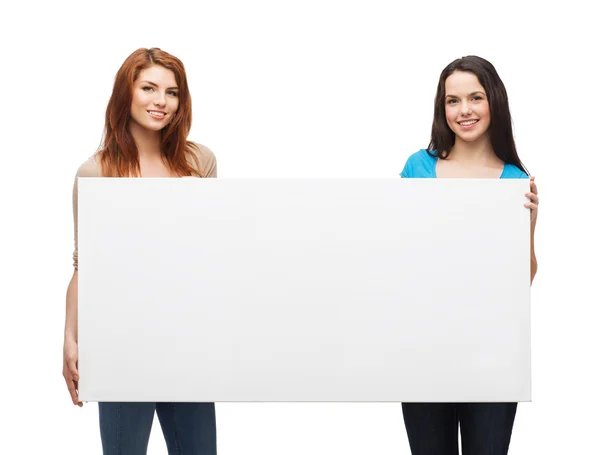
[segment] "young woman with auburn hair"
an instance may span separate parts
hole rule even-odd
[[[112,93],[106,111],[104,135],[100,149],[79,167],[76,177],[175,177],[192,176],[203,178],[216,178],[216,159],[211,150],[204,146],[187,140],[192,120],[191,100],[184,66],[179,59],[157,48],[135,50],[125,61],[117,73]],[[125,453],[129,455],[145,454],[155,411],[159,418],[169,452],[209,455],[216,454],[216,431],[214,403],[174,403],[100,402],[99,407],[101,437],[104,455]],[[79,377],[77,333],[78,265],[77,242],[77,178],[73,190],[73,206],[75,235],[74,272],[67,291],[64,345],[63,372],[73,403],[80,406],[77,391]]]

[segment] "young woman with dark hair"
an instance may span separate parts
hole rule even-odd
[[[410,156],[400,175],[404,178],[530,178],[530,191],[524,195],[531,201],[523,205],[530,210],[530,260],[531,282],[537,271],[537,261],[534,248],[534,234],[536,225],[539,201],[534,177],[529,176],[518,155],[514,141],[507,94],[504,85],[492,64],[484,59],[476,56],[467,56],[452,62],[441,72],[435,99],[433,124],[429,146]],[[458,455],[458,428],[460,424],[463,455],[502,455],[508,452],[517,403],[402,403],[403,415],[411,449],[413,455]]]

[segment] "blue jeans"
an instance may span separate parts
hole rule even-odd
[[[462,455],[507,455],[517,408],[517,403],[403,403],[402,407],[405,425],[412,454],[417,455],[458,455],[458,426],[460,422]]]
[[[147,448],[155,410],[158,416],[165,439],[169,455],[216,455],[216,427],[214,403],[174,403],[100,402],[99,411],[101,437],[104,455],[143,455],[147,454]]]

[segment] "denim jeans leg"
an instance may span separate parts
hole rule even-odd
[[[155,403],[141,403],[99,402],[99,418],[103,455],[146,455],[149,438],[155,411]]]
[[[402,408],[405,425],[412,455],[458,455],[458,421],[456,407],[453,403],[403,403]]]
[[[167,446],[169,455],[217,455],[216,436],[216,420],[214,403],[156,403],[156,409]]]
[[[463,455],[507,455],[517,408],[517,403],[462,403],[457,406],[461,431],[462,449]]]

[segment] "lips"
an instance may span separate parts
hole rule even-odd
[[[465,127],[469,127],[474,125],[480,120],[476,119],[471,119],[469,120],[460,121],[458,122],[461,126]]]
[[[149,110],[147,111],[152,118],[161,120],[165,118],[167,114],[165,113],[166,112],[153,110]]]

